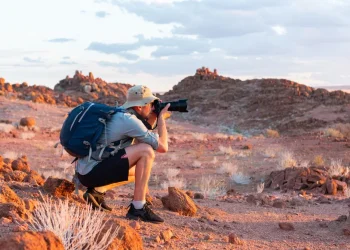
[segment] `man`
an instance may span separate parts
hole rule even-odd
[[[127,95],[127,100],[122,107],[128,112],[118,112],[112,116],[111,120],[107,123],[106,128],[98,142],[107,145],[117,141],[114,152],[100,151],[104,149],[95,150],[90,157],[86,157],[78,160],[76,168],[78,178],[81,183],[88,188],[83,197],[90,204],[96,208],[101,208],[105,210],[113,210],[104,202],[104,194],[108,190],[121,185],[135,181],[134,197],[126,216],[131,219],[139,219],[150,222],[157,223],[165,221],[154,213],[146,202],[146,194],[148,190],[148,184],[153,162],[155,158],[155,150],[160,153],[164,153],[168,151],[168,140],[165,119],[170,116],[169,108],[169,104],[161,111],[157,120],[157,116],[153,111],[153,100],[159,99],[152,94],[149,88],[145,86],[138,85],[129,89]],[[157,121],[158,135],[149,130],[147,127],[154,127]]]

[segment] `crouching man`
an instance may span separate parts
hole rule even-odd
[[[168,150],[168,141],[166,124],[165,119],[171,115],[168,110],[169,104],[160,112],[157,122],[157,116],[153,111],[153,100],[159,99],[152,94],[150,89],[145,86],[138,85],[129,89],[127,95],[127,100],[123,106],[127,112],[117,112],[107,124],[104,132],[99,140],[100,144],[107,143],[118,142],[113,154],[97,150],[93,152],[91,158],[87,157],[79,159],[77,162],[76,170],[79,181],[88,188],[83,198],[95,208],[101,208],[105,210],[113,210],[105,203],[104,196],[106,191],[115,187],[135,181],[134,197],[132,202],[129,207],[126,217],[132,219],[140,219],[147,222],[160,223],[165,221],[154,213],[146,201],[146,194],[148,191],[148,183],[150,176],[152,167],[155,157],[155,151],[165,154]],[[158,134],[148,130],[157,123]],[[103,159],[100,161],[95,159]]]

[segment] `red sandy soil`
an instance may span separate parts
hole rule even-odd
[[[281,199],[288,202],[293,198],[299,197],[302,202],[297,205],[289,205],[285,208],[277,208],[267,205],[254,205],[246,201],[247,195],[256,193],[256,184],[274,170],[278,168],[277,157],[268,158],[262,154],[268,148],[278,151],[287,150],[293,152],[297,161],[312,161],[316,155],[321,155],[327,164],[332,159],[341,159],[346,166],[350,164],[349,142],[344,141],[338,142],[322,136],[321,132],[316,131],[291,137],[282,136],[278,138],[250,137],[237,140],[237,136],[218,138],[215,129],[206,129],[186,123],[169,120],[170,151],[166,154],[157,154],[150,184],[150,192],[154,199],[154,210],[165,219],[165,223],[158,225],[140,222],[141,227],[138,231],[144,240],[144,249],[350,249],[350,238],[342,233],[343,222],[334,221],[341,215],[349,215],[350,199],[343,196],[325,196],[330,200],[326,203],[321,203],[317,199],[324,195],[309,193],[302,195],[294,191],[282,192],[278,190],[265,189],[263,193],[270,196],[270,199]],[[8,155],[12,152],[27,156],[31,167],[47,176],[52,169],[56,176],[69,178],[74,166],[68,166],[72,158],[53,146],[59,139],[59,129],[69,108],[59,107],[22,101],[10,101],[6,99],[0,99],[0,119],[18,122],[22,117],[30,116],[35,118],[40,131],[34,132],[35,136],[30,139],[14,138],[2,131],[0,143],[0,155]],[[185,190],[201,191],[197,186],[199,179],[212,177],[225,183],[236,192],[231,196],[223,194],[214,197],[194,200],[199,207],[197,215],[193,217],[181,216],[177,213],[166,210],[158,198],[167,194],[167,190],[160,184],[166,180],[164,169],[173,168],[180,170],[179,175],[187,184]],[[133,190],[133,185],[129,184],[109,192],[108,202],[114,209],[111,216],[124,220]],[[231,162],[238,166],[238,171],[250,177],[250,183],[246,185],[239,185],[229,180],[229,176],[217,172],[223,162]],[[169,228],[175,236],[169,243],[155,241],[156,235]],[[244,246],[239,246],[228,243],[229,233],[236,233],[244,242]],[[295,226],[295,231],[283,231],[278,227],[278,222],[290,222]],[[219,145],[232,148],[236,155],[224,155],[219,149]],[[5,234],[9,231],[7,226],[0,224],[0,234]],[[194,139],[199,135],[194,133],[203,133],[204,140]],[[253,147],[250,151],[241,148],[248,144]],[[201,164],[193,166],[194,160]],[[215,156],[218,162],[212,162]],[[65,173],[62,167],[67,167]]]

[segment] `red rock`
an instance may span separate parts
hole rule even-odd
[[[162,239],[166,242],[170,241],[170,240],[173,236],[173,234],[171,230],[169,229],[166,230],[161,232],[161,234],[160,234]]]
[[[129,223],[130,226],[136,230],[139,230],[141,227],[139,222],[137,221],[133,221]]]
[[[191,198],[182,191],[180,189],[173,187],[169,187],[168,190],[169,194],[166,196],[161,198],[164,207],[167,208],[172,211],[177,212],[181,215],[192,216],[196,215],[197,209],[197,208],[195,204]]]
[[[239,245],[243,245],[244,243],[244,241],[239,238],[236,234],[232,233],[230,235],[229,233],[228,239],[229,243]]]
[[[31,117],[25,117],[20,120],[20,125],[23,126],[32,127],[36,125],[36,121],[35,118]]]
[[[280,229],[288,231],[292,231],[295,230],[295,229],[293,225],[293,224],[285,222],[281,222],[277,225],[279,225]]]
[[[141,236],[140,236],[136,230],[132,228],[126,223],[122,221],[115,219],[109,219],[104,227],[100,236],[101,238],[108,229],[112,226],[113,231],[116,227],[120,227],[118,231],[118,235],[109,246],[106,250],[142,250],[143,248],[143,244]]]
[[[9,203],[0,203],[0,218],[3,217],[11,218],[16,219],[18,214],[18,217],[24,219],[28,219],[28,216],[26,211],[24,207],[11,202]],[[14,214],[16,214],[16,215],[14,218]]]
[[[22,232],[14,233],[10,234],[5,237],[0,238],[0,249],[23,250],[37,250],[41,249],[54,250],[64,250],[64,247],[62,243],[59,238],[49,231],[41,232],[32,232]]]
[[[30,172],[30,168],[26,160],[22,159],[17,159],[12,162],[11,166],[13,170],[18,170],[23,172],[28,173]]]
[[[24,206],[22,205],[24,204],[21,198],[17,196],[17,194],[10,188],[4,183],[0,183],[0,203],[5,203],[12,202],[20,206]]]
[[[53,195],[57,197],[64,196],[62,197],[71,196],[72,192],[74,191],[75,187],[73,183],[64,179],[52,178],[54,177],[49,177],[44,184],[44,190]]]

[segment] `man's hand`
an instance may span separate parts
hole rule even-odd
[[[170,103],[168,103],[161,111],[159,115],[159,117],[163,117],[161,118],[166,119],[170,118],[172,113],[169,111],[168,110],[170,106]]]

